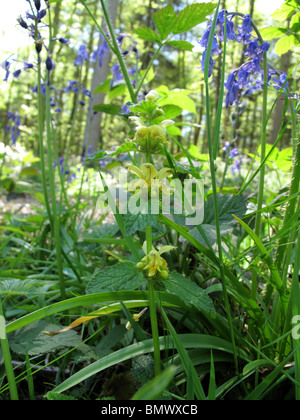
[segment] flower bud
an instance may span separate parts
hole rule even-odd
[[[166,280],[167,279],[169,275],[168,271],[164,270],[160,272],[160,275],[163,280]]]
[[[151,90],[146,97],[145,96],[146,101],[154,101],[158,100],[160,96],[156,91],[152,90]]]

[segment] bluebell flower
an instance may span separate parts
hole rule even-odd
[[[10,140],[12,141],[12,145],[15,145],[17,141],[17,139],[21,136],[20,134],[20,130],[19,128],[21,124],[21,120],[18,112],[17,111],[15,112],[8,112],[7,114],[10,125],[6,127],[6,131],[9,132],[10,132]]]
[[[86,62],[89,58],[89,55],[85,45],[81,45],[79,48],[77,58],[75,60],[74,65],[77,66],[82,66],[85,60]]]
[[[232,174],[233,174],[234,176],[235,172],[240,172],[241,166],[243,162],[243,158],[241,156],[237,159],[236,159],[231,169]]]
[[[39,11],[41,7],[41,3],[40,0],[34,0],[34,3],[37,11]]]
[[[238,156],[240,156],[240,154],[237,148],[234,148],[230,151],[229,156],[230,159],[234,159]]]
[[[239,96],[239,87],[238,83],[236,79],[236,72],[232,72],[229,76],[225,85],[225,86],[228,91],[228,92],[226,96],[225,103],[226,108],[227,108],[235,102],[238,102]]]
[[[108,53],[109,53],[110,49],[103,35],[101,34],[102,43],[99,46],[97,50],[93,52],[92,56],[92,60],[95,61],[99,58],[99,65],[101,68],[103,64],[103,60]]]
[[[13,73],[13,77],[16,77],[14,78],[19,79],[19,77],[21,73],[21,69],[19,69],[14,72]]]
[[[114,65],[113,64],[111,71],[112,69],[113,76],[111,82],[111,88],[114,84],[114,82],[122,81],[124,78],[122,72],[120,70],[120,65],[118,64]]]
[[[30,63],[24,61],[24,70],[33,69],[34,67],[34,65]]]
[[[226,152],[229,150],[230,146],[230,142],[228,141],[226,141],[224,147],[223,146],[223,151]]]
[[[10,74],[10,69],[9,71],[11,64],[8,60],[4,61],[0,66],[0,67],[4,69],[6,73],[5,74],[5,79],[4,77],[3,81],[7,82],[8,79]]]
[[[244,44],[248,44],[252,36],[251,32],[253,31],[251,15],[245,15],[243,22],[241,27],[237,27],[238,30],[237,39],[238,42],[243,42]]]

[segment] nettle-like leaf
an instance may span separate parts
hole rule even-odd
[[[277,43],[275,47],[275,50],[276,54],[281,55],[286,53],[290,50],[291,50],[295,47],[300,45],[300,42],[298,38],[293,34],[291,34],[280,39]]]
[[[133,33],[137,34],[140,39],[147,41],[158,42],[160,43],[161,41],[160,36],[154,31],[150,28],[146,27],[142,27],[135,30],[135,32]]]
[[[260,30],[262,36],[265,41],[283,37],[287,32],[288,31],[286,28],[276,27],[265,27]]]
[[[145,282],[145,279],[143,275],[136,267],[134,263],[128,262],[124,262],[111,266],[110,266],[96,272],[87,287],[87,293],[97,293],[107,291],[135,290]]]
[[[299,6],[299,3],[295,0],[290,0],[288,1],[287,1],[278,9],[270,16],[273,17],[273,18],[283,22],[289,19],[293,14]]]
[[[154,22],[160,36],[161,40],[165,40],[171,33],[175,26],[177,21],[177,15],[174,9],[172,2],[170,4],[165,7],[159,10],[155,13],[153,15]]]
[[[175,28],[172,32],[175,34],[180,34],[188,31],[199,24],[205,21],[208,15],[212,13],[216,6],[216,3],[196,3],[188,6],[179,13],[176,24]]]
[[[177,272],[171,272],[167,280],[164,281],[164,285],[167,291],[178,296],[183,302],[187,307],[193,306],[199,310],[199,311],[204,310],[210,312],[215,312],[213,304],[210,298],[204,290],[202,289],[195,283],[181,274]]]
[[[192,52],[195,46],[189,42],[187,41],[169,41],[165,43],[165,45],[169,45],[174,47],[177,48],[187,51]]]
[[[43,330],[60,331],[62,328],[57,325],[50,324],[45,321],[41,320],[40,321],[33,323],[8,334],[8,338],[11,350],[16,353],[24,355],[28,354],[31,355],[45,354],[63,348],[77,347],[81,342],[79,336],[73,331],[69,331],[62,335],[57,335],[51,339],[44,334],[43,335]]]

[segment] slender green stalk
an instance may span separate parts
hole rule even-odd
[[[224,266],[222,244],[220,229],[217,186],[214,157],[213,142],[211,126],[211,117],[209,83],[209,62],[211,53],[213,37],[216,25],[216,21],[220,6],[220,0],[219,0],[215,14],[209,38],[205,61],[204,72],[204,77],[206,92],[206,104],[207,126],[207,132],[209,152],[210,171],[213,191],[213,202],[215,218],[218,250],[220,266],[220,275],[222,283],[225,306],[230,332],[233,349],[236,372],[238,374],[239,369],[238,364],[237,351],[232,320],[226,279]],[[224,32],[224,42],[226,43],[227,36],[226,23],[226,19],[224,19],[225,23]]]
[[[52,208],[53,220],[52,229],[54,236],[57,264],[58,273],[61,298],[65,300],[66,296],[64,281],[63,267],[61,247],[60,228],[60,221],[58,216],[56,199],[55,182],[55,177],[53,165],[53,152],[52,143],[53,139],[51,129],[51,125],[52,117],[51,119],[50,96],[50,71],[47,71],[46,86],[46,122],[47,144],[48,166],[50,186],[50,191]],[[51,35],[51,15],[49,10],[49,42],[51,43],[52,36]]]
[[[154,284],[152,279],[148,279],[149,304],[150,310],[150,315],[152,334],[153,339],[154,355],[154,364],[155,374],[156,376],[160,374],[161,372],[160,349],[159,337],[158,324],[156,306],[155,295],[155,291]]]
[[[9,344],[6,333],[6,328],[3,308],[1,298],[0,299],[0,339],[5,368],[8,382],[11,400],[19,400],[18,393],[14,373],[12,364],[12,360],[10,350]]]
[[[300,179],[300,130],[294,122],[292,126],[295,131],[293,134],[293,140],[295,152],[293,161],[293,165],[292,178],[290,187],[289,196],[290,197],[297,193],[299,191]],[[279,269],[282,265],[283,260],[289,240],[289,234],[283,236],[279,242],[276,254],[275,261]],[[297,198],[293,198],[295,199],[289,201],[287,205],[282,229],[284,230],[289,224],[293,216],[294,216],[297,204]],[[293,120],[297,118],[297,111],[294,111],[292,116]],[[286,284],[286,277],[283,282]]]
[[[268,86],[268,69],[267,52],[264,55],[264,79],[263,96],[262,119],[262,126],[263,134],[261,144],[261,166],[259,182],[259,189],[257,201],[257,212],[255,220],[255,232],[258,237],[261,237],[261,223],[262,215],[261,211],[263,204],[264,195],[265,173],[265,165],[263,165],[266,155],[266,148],[267,140],[266,135],[267,113]],[[253,269],[252,278],[252,295],[255,299],[258,288],[258,278],[257,272]],[[258,255],[258,251],[254,253],[254,258]]]
[[[299,276],[299,272],[300,266],[299,262],[300,246],[300,230],[298,233],[298,237],[295,256],[295,261],[293,278],[292,287],[292,315],[295,316],[297,320],[300,314],[300,299]],[[300,339],[296,337],[293,337],[294,349],[297,349],[295,355],[295,379],[298,384],[300,384]],[[296,392],[296,400],[300,402],[300,385],[296,385],[295,394]]]
[[[155,60],[159,54],[163,46],[164,45],[160,45],[158,49],[153,56],[142,78],[138,85],[137,89],[136,90],[136,95],[138,95],[149,72]]]
[[[135,92],[134,91],[130,78],[126,67],[121,53],[119,47],[110,19],[106,4],[104,0],[100,0],[104,15],[109,31],[112,41],[113,47],[113,51],[116,55],[119,62],[120,66],[122,72],[132,101],[133,103],[137,103],[137,96]]]

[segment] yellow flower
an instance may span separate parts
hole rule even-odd
[[[152,278],[159,274],[165,280],[168,276],[168,267],[167,263],[165,259],[160,256],[164,253],[169,252],[176,248],[172,246],[164,246],[159,250],[157,250],[153,247],[151,251],[147,255],[147,243],[145,242],[143,246],[143,249],[146,255],[137,266],[138,268],[148,272],[148,277]]]
[[[135,137],[133,141],[138,145],[141,152],[158,153],[161,151],[163,145],[168,143],[167,139],[166,128],[170,125],[175,124],[174,120],[166,120],[162,121],[159,125],[154,125],[147,127],[142,121],[139,117],[128,117],[135,125],[137,125]]]
[[[149,189],[153,183],[163,189],[165,189],[166,185],[160,181],[167,178],[171,176],[173,172],[173,170],[169,168],[164,168],[159,171],[157,171],[155,167],[149,163],[141,165],[141,169],[136,166],[132,165],[127,166],[128,170],[138,176],[141,180],[134,181],[128,191],[133,191],[137,188],[145,189]]]
[[[142,315],[146,312],[148,308],[144,308],[139,314],[133,314],[133,319],[134,317],[135,322],[138,322]],[[127,322],[126,327],[127,330],[130,330],[131,328],[132,327],[130,322]]]

